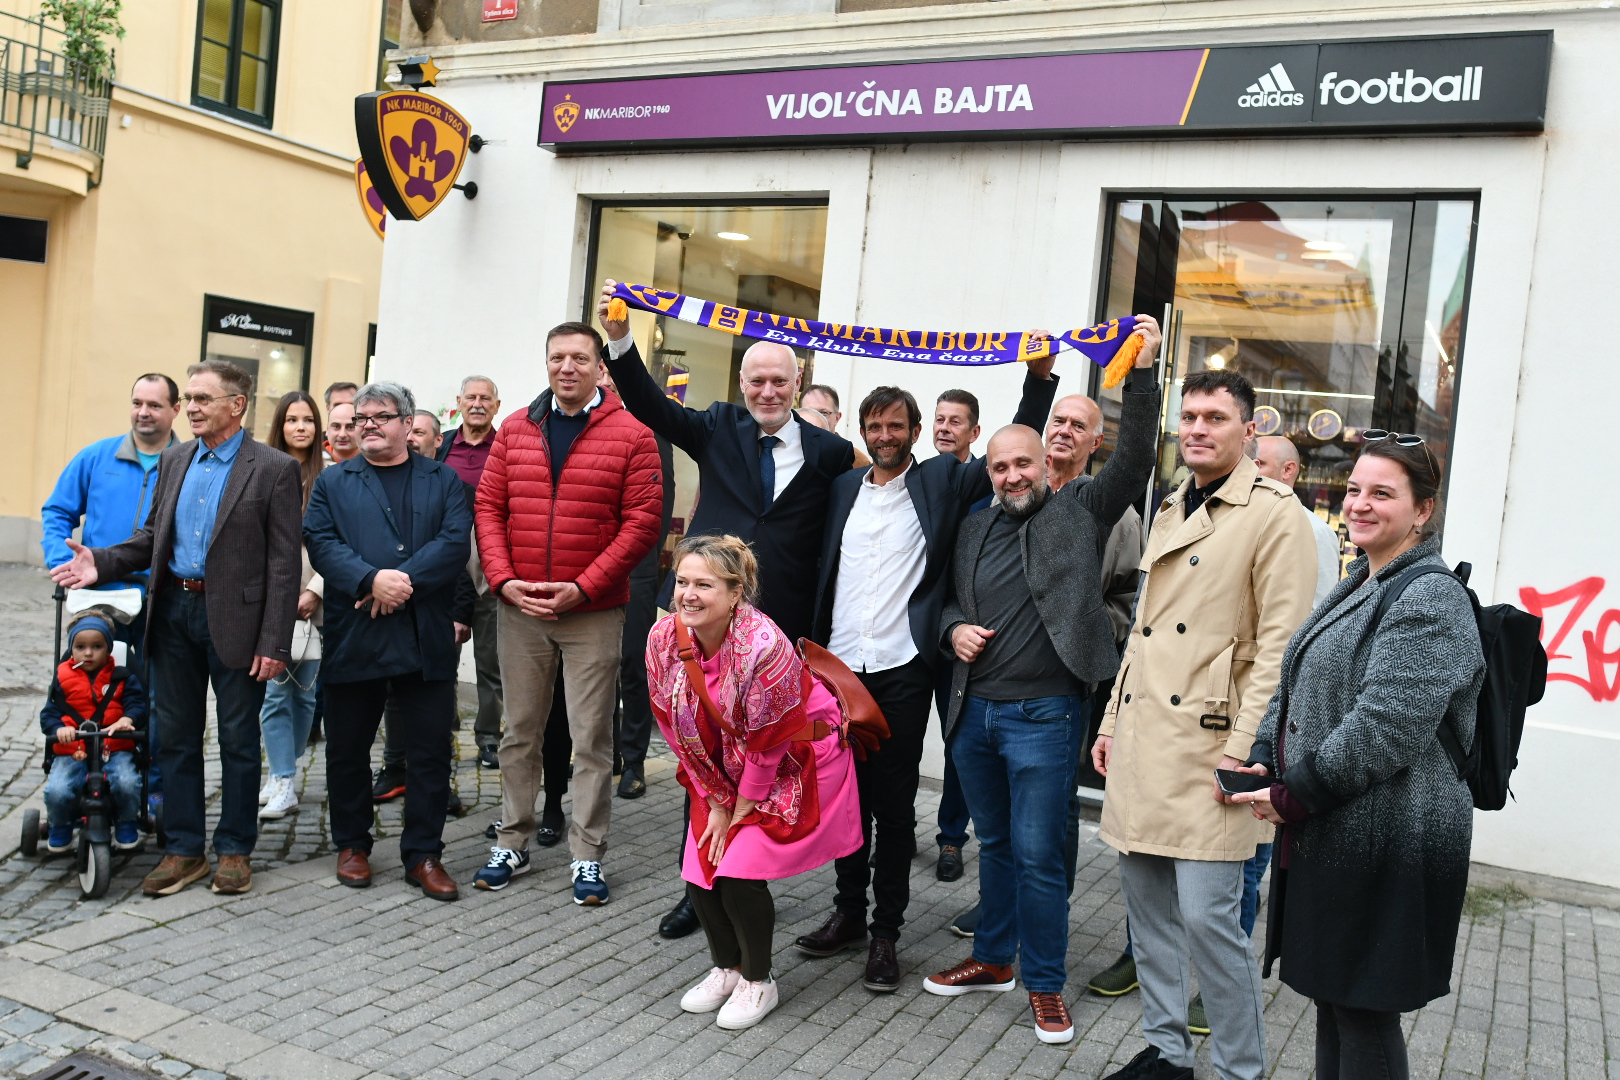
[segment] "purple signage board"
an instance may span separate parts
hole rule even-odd
[[[745,145],[856,145],[879,142],[941,140],[1263,132],[1541,130],[1552,37],[1550,31],[1368,41],[1287,43],[820,67],[549,83],[545,84],[538,143],[559,153]]]

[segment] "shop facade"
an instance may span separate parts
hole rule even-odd
[[[1427,7],[1349,23],[1334,11],[1185,10],[1167,24],[1155,8],[1061,9],[1015,0],[1004,4],[779,17],[434,50],[443,96],[489,141],[460,177],[479,182],[476,201],[450,200],[426,221],[390,223],[375,371],[408,382],[431,408],[446,404],[465,373],[496,378],[509,411],[543,390],[542,340],[548,325],[591,315],[601,279],[627,280],[781,314],[888,327],[1003,331],[1070,327],[1142,311],[1166,321],[1166,418],[1175,416],[1177,380],[1208,367],[1239,369],[1261,390],[1261,429],[1293,438],[1305,462],[1301,497],[1334,526],[1359,432],[1377,426],[1421,433],[1445,465],[1445,555],[1472,564],[1479,595],[1541,610],[1555,678],[1526,735],[1514,804],[1477,822],[1476,859],[1521,870],[1620,886],[1620,841],[1567,825],[1619,811],[1618,612],[1605,612],[1611,512],[1584,510],[1602,425],[1601,342],[1614,315],[1598,299],[1616,276],[1589,219],[1604,177],[1620,163],[1606,83],[1620,28],[1611,11],[1524,5],[1488,17]],[[816,352],[803,356],[809,377],[840,392],[849,436],[858,399],[877,384],[902,384],[926,404],[953,386],[979,395],[987,433],[1012,416],[1022,373],[1011,368],[963,369]],[[737,339],[638,312],[631,322],[656,377],[694,408],[736,393]],[[1150,507],[1182,475],[1168,418]],[[1064,391],[1097,393],[1096,369],[1063,359]],[[677,518],[689,515],[696,470],[680,461]]]

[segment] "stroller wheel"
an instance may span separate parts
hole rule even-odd
[[[78,868],[82,894],[85,899],[99,899],[105,895],[110,884],[111,873],[109,845],[89,842],[86,832],[81,832],[78,853]]]
[[[40,812],[36,809],[26,809],[23,814],[20,843],[20,851],[26,856],[32,857],[37,854],[42,828]]]

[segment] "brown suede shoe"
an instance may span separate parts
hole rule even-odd
[[[150,896],[164,896],[176,894],[187,885],[207,875],[210,867],[207,857],[186,857],[166,854],[155,869],[146,876],[142,885],[143,894]]]
[[[820,957],[830,957],[848,948],[857,947],[867,939],[867,933],[864,918],[850,916],[835,910],[820,928],[810,934],[798,937],[795,941],[795,947],[804,954]]]
[[[343,849],[338,854],[337,878],[341,884],[354,888],[365,888],[371,884],[371,872],[369,864],[368,853],[359,849]]]
[[[459,899],[458,887],[437,858],[427,857],[406,872],[407,881],[421,888],[424,895],[437,900],[446,901],[454,901]]]
[[[227,855],[221,856],[210,888],[214,893],[224,895],[235,895],[247,893],[251,889],[252,875],[248,857],[240,855]]]
[[[923,988],[927,992],[943,996],[956,996],[976,991],[1006,992],[1015,988],[1016,981],[1012,967],[1008,965],[987,965],[970,958],[954,967],[927,977],[923,982]]]
[[[1073,1024],[1062,994],[1054,992],[1029,992],[1037,1036],[1040,1042],[1051,1044],[1059,1044],[1071,1041],[1074,1036]]]

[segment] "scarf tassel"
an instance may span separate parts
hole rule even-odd
[[[1102,384],[1104,389],[1113,389],[1123,381],[1133,366],[1142,348],[1142,337],[1132,334],[1121,346],[1115,355],[1105,368]]]

